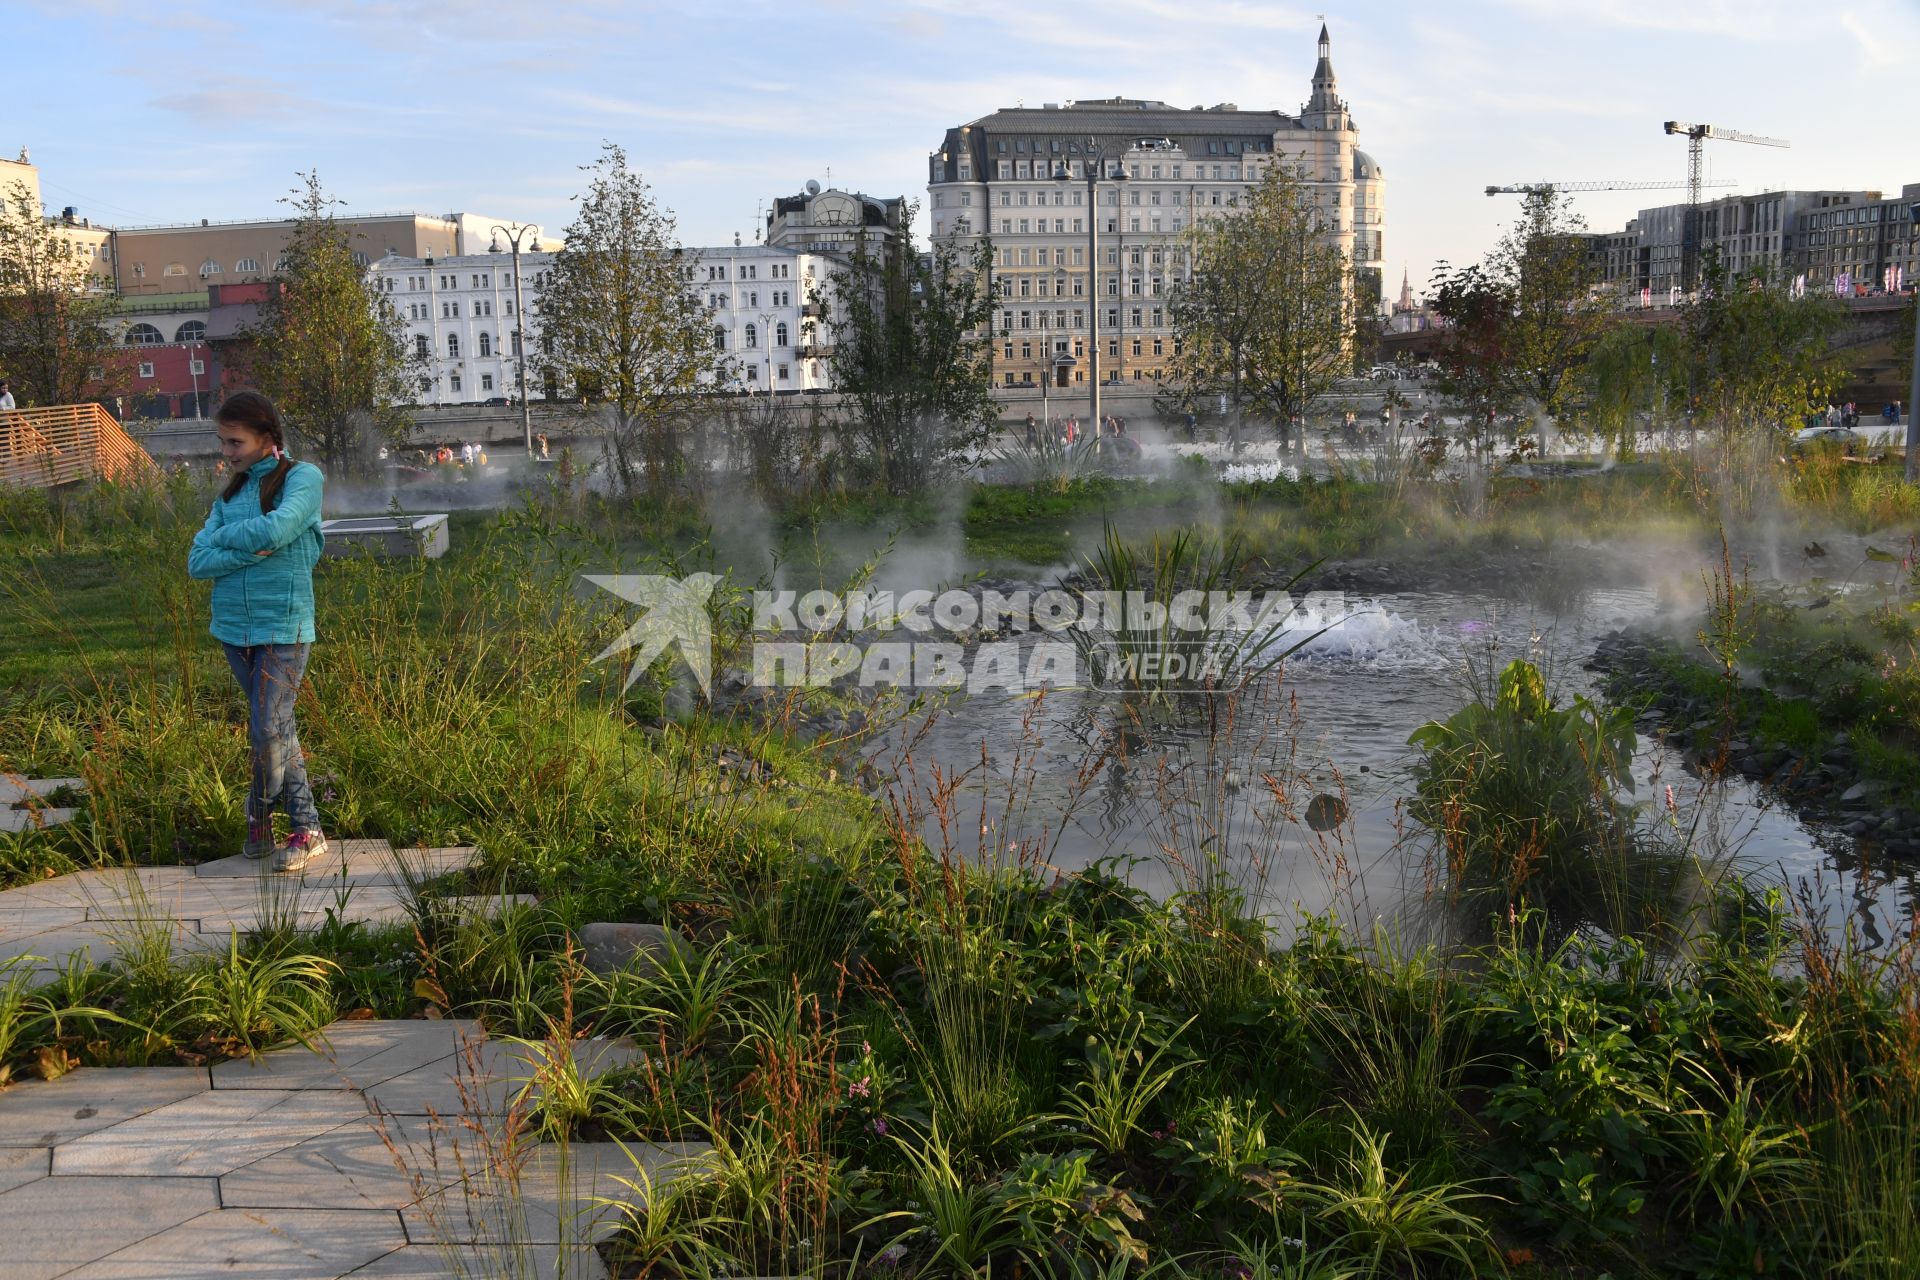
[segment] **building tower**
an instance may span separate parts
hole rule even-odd
[[[1318,59],[1312,82],[1312,94],[1301,117],[1303,127],[1313,129],[1351,131],[1353,127],[1344,104],[1338,96],[1337,83],[1330,56],[1330,36],[1323,22],[1318,39]]]

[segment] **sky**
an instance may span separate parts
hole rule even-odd
[[[1708,179],[1737,183],[1710,195],[1788,188],[1871,188],[1891,195],[1920,177],[1912,76],[1920,45],[1920,0],[1833,0],[1818,6],[1769,0],[1460,0],[1299,5],[1271,0],[929,0],[682,3],[677,0],[551,0],[519,6],[346,0],[11,0],[3,154],[28,145],[48,202],[113,226],[276,216],[299,171],[315,167],[348,212],[464,210],[565,228],[586,166],[606,139],[622,144],[689,246],[753,241],[758,210],[810,180],[925,202],[926,160],[948,129],[1007,106],[1117,96],[1298,112],[1309,92],[1321,17],[1329,26],[1338,81],[1367,150],[1386,172],[1388,294],[1407,268],[1419,294],[1439,260],[1463,264],[1484,254],[1516,211],[1516,197],[1485,197],[1490,182],[1685,179],[1685,140],[1663,135],[1660,122],[1677,118],[1792,140],[1791,150],[1708,143]],[[1574,206],[1594,230],[1618,229],[1637,209],[1684,199],[1680,191],[1582,194]]]

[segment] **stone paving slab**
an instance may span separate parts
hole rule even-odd
[[[208,1071],[202,1067],[154,1067],[137,1069],[81,1068],[51,1081],[24,1081],[0,1092],[0,1147],[53,1147],[210,1090]]]
[[[468,1046],[451,1059],[427,1065],[365,1089],[370,1105],[383,1113],[398,1115],[456,1115],[464,1112],[503,1113],[536,1076],[537,1051],[532,1047],[491,1040]],[[592,1078],[644,1058],[642,1051],[629,1042],[596,1038],[570,1042],[570,1050],[583,1075]]]
[[[406,1244],[400,1222],[391,1211],[268,1209],[216,1211],[201,1215],[63,1275],[63,1280],[184,1280],[188,1277],[238,1276],[264,1280],[334,1280]]]
[[[399,1210],[460,1180],[462,1172],[447,1125],[419,1118],[367,1116],[221,1176],[221,1204],[226,1208],[310,1208]]]
[[[663,1185],[704,1158],[705,1147],[608,1143],[570,1143],[562,1164],[556,1148],[543,1145],[520,1171],[517,1188],[510,1189],[502,1178],[483,1175],[427,1197],[401,1212],[410,1239],[420,1243],[573,1244],[610,1239],[624,1218],[618,1203],[643,1204],[649,1188]]]
[[[563,1276],[568,1280],[606,1280],[608,1273],[596,1250],[583,1246],[567,1247],[564,1267],[561,1260],[562,1247],[554,1245],[465,1245],[443,1246],[416,1244],[397,1250],[352,1273],[350,1280],[476,1280],[481,1277],[511,1277],[515,1280],[546,1280]]]
[[[187,1098],[58,1146],[53,1157],[54,1177],[83,1174],[145,1176],[218,1176],[366,1116],[366,1103],[355,1093],[317,1090],[220,1090]]]
[[[484,1035],[475,1021],[451,1019],[443,1020],[374,1020],[337,1022],[324,1030],[317,1054],[295,1043],[251,1059],[236,1059],[215,1065],[210,1074],[215,1089],[366,1089],[433,1063],[450,1060],[466,1041],[478,1042]]]
[[[87,786],[82,778],[69,778],[31,779],[12,774],[0,773],[0,807],[25,803],[45,797],[60,789],[65,788],[78,792],[84,792]]]
[[[0,807],[0,832],[17,833],[40,830],[70,821],[78,811],[71,808],[47,807],[25,808]]]
[[[50,1175],[51,1147],[19,1147],[15,1148],[0,1148],[0,1193]]]
[[[76,1179],[49,1177],[0,1193],[0,1280],[47,1280],[144,1241],[174,1227],[218,1209],[217,1184],[212,1178],[103,1177]],[[187,1280],[183,1272],[172,1272],[167,1280]]]

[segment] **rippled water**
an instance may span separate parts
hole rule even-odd
[[[898,794],[921,806],[928,837],[979,857],[1026,841],[1060,869],[1079,869],[1106,858],[1131,860],[1129,877],[1157,894],[1177,890],[1206,855],[1282,925],[1305,911],[1333,910],[1361,926],[1376,918],[1407,928],[1428,896],[1428,845],[1401,810],[1412,785],[1408,734],[1429,720],[1446,717],[1471,698],[1471,686],[1515,657],[1528,656],[1544,667],[1556,698],[1592,693],[1593,676],[1582,668],[1600,635],[1627,624],[1658,619],[1666,606],[1650,589],[1581,591],[1552,609],[1470,592],[1411,593],[1315,605],[1288,622],[1291,638],[1311,637],[1273,679],[1204,717],[1135,724],[1115,696],[1060,690],[1032,699],[977,695],[901,727],[875,753],[876,763],[896,771]],[[1916,868],[1865,867],[1845,836],[1808,827],[1761,788],[1738,777],[1710,784],[1687,775],[1676,753],[1644,736],[1635,768],[1636,798],[1664,810],[1669,785],[1681,827],[1698,822],[1695,848],[1712,861],[1732,856],[1755,878],[1800,889],[1827,912],[1830,929],[1851,919],[1870,944],[1887,940],[1915,900]],[[1315,833],[1303,819],[1306,802],[1316,792],[1345,796],[1349,820],[1334,830]],[[934,767],[968,771],[939,821]],[[1103,756],[1118,734],[1120,754]]]

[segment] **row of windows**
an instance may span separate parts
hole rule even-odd
[[[244,256],[236,261],[233,269],[236,274],[257,274],[260,270],[257,260]],[[224,274],[222,264],[216,260],[209,259],[201,264],[199,273],[202,277]],[[178,277],[188,275],[188,270],[184,263],[170,262],[161,270],[164,277]],[[145,262],[134,262],[130,271],[135,278],[145,278],[148,272]],[[284,258],[276,263],[276,269],[284,265]],[[363,264],[363,256],[359,256]]]
[[[1272,148],[1271,140],[1252,138],[1248,139],[1214,139],[1207,142],[1207,151],[1209,155],[1270,152]],[[1033,139],[1031,145],[1032,154],[1081,155],[1081,147],[1078,141],[1052,139],[1044,150],[1040,139]],[[1012,154],[1028,154],[1028,139],[1011,139]],[[996,154],[1009,154],[1009,139],[998,139],[996,143]],[[1166,147],[1152,148],[1164,151]]]
[[[381,291],[392,294],[397,291],[416,292],[429,290],[429,275],[406,275],[404,290],[397,290],[397,277],[391,275],[385,276],[380,285]],[[493,288],[492,272],[469,273],[467,289],[484,290]],[[439,273],[437,286],[440,291],[457,291],[462,288],[459,273]],[[537,287],[545,285],[550,273],[547,269],[526,274],[524,279]],[[510,287],[511,281],[503,276],[502,287]]]
[[[1032,369],[1020,372],[1017,384],[1015,373],[1009,370],[1003,374],[1003,385],[1011,387],[1017,385],[1030,386],[1036,384]],[[1133,381],[1144,381],[1149,377],[1155,382],[1163,381],[1163,370],[1157,367],[1150,370],[1137,367],[1133,370]],[[1116,369],[1110,371],[1106,380],[1109,384],[1122,381],[1122,372]],[[1074,382],[1085,382],[1085,370],[1075,370]]]
[[[769,293],[769,306],[792,306],[792,292],[788,290],[776,290]],[[728,293],[715,292],[707,294],[707,305],[712,308],[719,309],[727,308],[732,302]],[[759,291],[750,291],[742,294],[742,300],[739,305],[746,307],[759,307]]]
[[[476,336],[476,356],[486,358],[495,355],[495,345],[491,334],[483,331]],[[416,334],[414,338],[415,354],[421,358],[432,358],[431,340],[426,334]],[[451,333],[446,336],[446,358],[457,359],[461,356],[460,335]],[[509,334],[513,356],[518,356],[520,352],[520,334]]]
[[[759,330],[755,324],[749,323],[744,326],[742,340],[744,349],[759,349]],[[773,327],[773,347],[782,348],[789,346],[790,329],[786,323],[780,322]],[[724,350],[727,345],[727,334],[724,328],[716,327],[713,332],[716,346]],[[803,336],[810,342],[814,334],[809,325],[803,331]]]
[[[131,346],[158,345],[166,341],[161,331],[152,324],[138,323],[129,327],[124,338],[124,344]],[[206,325],[199,321],[185,321],[176,328],[173,343],[196,343],[205,341]]]
[[[708,264],[706,268],[706,281],[723,281],[728,279],[727,266],[723,264]],[[780,279],[791,279],[791,263],[769,263],[769,274],[767,278]],[[737,278],[743,280],[758,279],[757,263],[746,263],[739,266]]]
[[[1084,312],[1080,309],[1059,309],[1054,311],[1006,310],[999,313],[999,330],[1004,335],[1015,330],[1079,329],[1084,327]],[[1149,327],[1142,322],[1150,317],[1150,327],[1166,328],[1165,309],[1158,307],[1150,308],[1134,307],[1127,310],[1131,328]],[[1118,330],[1122,311],[1117,306],[1104,309],[1104,324],[1110,329]]]

